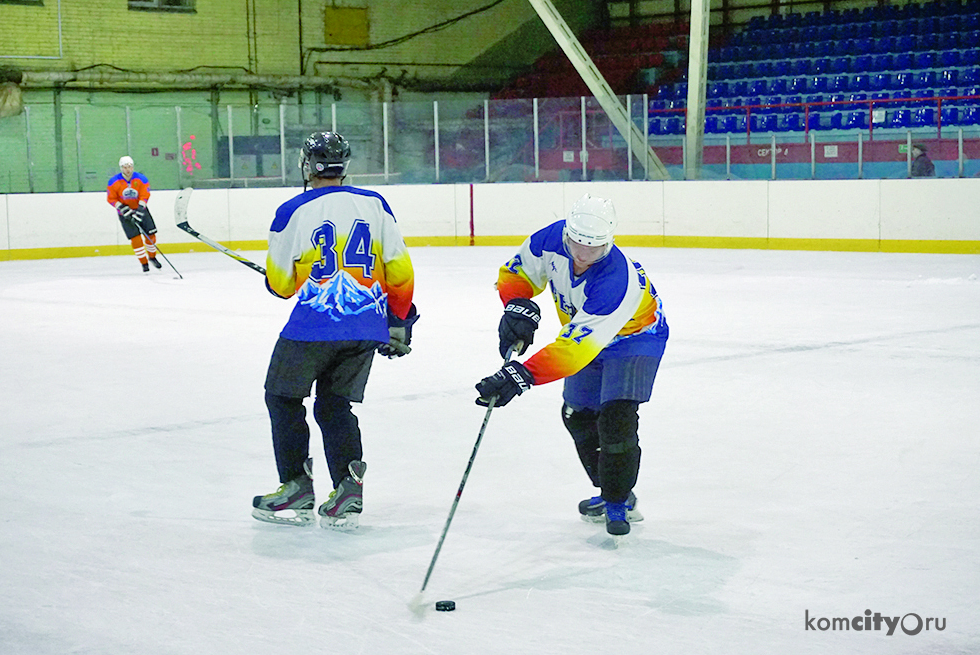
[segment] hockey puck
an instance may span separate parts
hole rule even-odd
[[[437,611],[454,611],[456,607],[455,601],[449,600],[442,600],[435,603],[435,607]]]

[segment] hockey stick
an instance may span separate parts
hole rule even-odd
[[[193,188],[187,187],[179,192],[175,201],[174,214],[177,227],[206,244],[265,276],[266,270],[233,250],[229,249],[194,230],[189,224],[187,218],[187,211],[190,198]]]
[[[165,255],[161,249],[155,243],[151,244],[155,247],[157,251],[177,274],[179,279],[183,279],[182,276]],[[133,222],[136,226],[147,242],[149,240],[149,236],[143,228],[142,223],[134,218]]]
[[[444,527],[420,590],[408,605],[419,616],[425,607],[424,593],[446,537],[479,448],[491,414],[498,396],[492,396],[488,402],[485,416],[472,452]],[[505,363],[510,361],[511,356],[522,349],[524,342],[517,342],[511,346],[505,358]]]

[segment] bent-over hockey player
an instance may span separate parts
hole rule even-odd
[[[133,250],[141,264],[143,272],[148,272],[150,263],[159,270],[162,266],[157,259],[156,238],[157,229],[147,206],[150,196],[149,183],[146,176],[134,170],[134,160],[129,156],[122,156],[119,161],[120,172],[112,177],[107,183],[107,202],[115,208],[126,238],[130,240]]]
[[[641,452],[638,442],[638,405],[649,400],[669,333],[658,295],[639,263],[633,262],[612,243],[617,222],[613,202],[586,194],[573,205],[567,217],[538,231],[526,239],[515,256],[500,269],[497,288],[505,309],[499,325],[499,347],[502,358],[520,343],[519,356],[527,350],[540,319],[540,310],[532,299],[549,286],[563,327],[557,338],[523,363],[512,361],[476,385],[480,397],[476,403],[485,406],[496,396],[495,406],[502,406],[534,385],[564,379],[562,419],[572,437],[585,470],[600,494],[580,502],[579,511],[586,520],[602,521],[604,515],[608,533],[621,536],[630,532],[629,520],[640,520],[633,488],[637,479]]]
[[[345,137],[331,132],[315,132],[303,143],[299,165],[310,188],[277,208],[269,238],[266,285],[271,294],[284,298],[299,298],[275,346],[265,382],[265,398],[270,417],[274,450],[281,485],[276,492],[253,498],[253,517],[263,521],[296,525],[313,524],[314,495],[309,447],[310,433],[303,402],[316,382],[313,416],[320,429],[333,490],[318,509],[321,527],[356,528],[362,508],[362,487],[365,470],[360,430],[350,403],[362,401],[375,350],[391,358],[410,352],[411,330],[418,317],[413,301],[414,272],[406,246],[388,203],[376,192],[342,185],[352,153]]]

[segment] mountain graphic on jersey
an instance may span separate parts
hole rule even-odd
[[[355,278],[342,269],[323,286],[318,285],[310,279],[301,288],[299,295],[299,303],[305,305],[318,312],[325,313],[334,321],[340,321],[343,317],[356,315],[373,310],[381,316],[386,316],[386,296],[379,282],[375,281],[370,290],[357,283]]]

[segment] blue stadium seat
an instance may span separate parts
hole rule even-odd
[[[953,106],[944,106],[941,111],[940,115],[941,125],[959,125],[960,108]]]
[[[835,75],[830,81],[827,86],[827,90],[830,92],[837,93],[847,91],[849,87],[849,79],[847,75]]]
[[[964,69],[959,80],[959,84],[970,86],[980,85],[980,68]]]
[[[939,82],[944,85],[949,86],[956,86],[959,82],[959,71],[955,69],[942,70],[939,76]]]
[[[661,118],[655,117],[649,119],[648,126],[648,133],[652,135],[659,135],[664,133],[661,130]]]
[[[891,88],[891,73],[876,73],[872,79],[870,88],[879,91]]]
[[[891,84],[892,88],[901,89],[910,89],[913,81],[911,73],[906,72],[898,72],[893,75]]]
[[[895,70],[894,61],[894,56],[890,52],[873,57],[874,66],[873,67],[875,71],[888,71]]]
[[[872,51],[877,54],[884,54],[892,52],[894,49],[894,44],[896,37],[892,36],[882,36],[876,38],[873,42],[873,46]]]
[[[850,78],[849,89],[856,91],[868,91],[871,87],[871,77],[866,73],[859,73]]]
[[[767,61],[758,61],[754,66],[754,76],[758,78],[764,78],[772,76],[773,72],[773,62]]]
[[[876,24],[874,29],[876,40],[878,39],[894,37],[897,33],[896,21],[881,21]]]
[[[964,96],[980,96],[980,86],[974,86],[962,88],[959,95]],[[980,104],[980,97],[974,97],[973,99],[969,99],[964,101],[968,104]]]
[[[753,132],[771,132],[776,131],[777,123],[777,115],[769,113],[764,114],[760,113],[753,113],[751,116],[751,124]]]
[[[937,50],[943,51],[950,50],[957,50],[960,46],[960,33],[956,32],[952,32],[948,33],[940,34],[938,39]]]
[[[830,128],[824,126],[823,117],[823,113],[811,111],[807,117],[807,130],[824,130]]]
[[[851,62],[849,57],[837,57],[830,61],[830,72],[836,74],[849,73],[851,66]]]
[[[940,53],[939,60],[939,65],[944,68],[948,69],[960,65],[960,52],[957,50],[947,50]]]
[[[779,119],[779,131],[804,131],[803,120],[803,114],[798,112],[781,115]]]
[[[803,102],[800,95],[790,95],[784,97],[784,104],[798,104]],[[784,109],[788,112],[797,112],[801,111],[802,107],[788,107]]]
[[[813,76],[808,79],[807,90],[812,93],[822,93],[827,91],[827,78],[823,76]]]
[[[747,133],[747,119],[745,114],[741,114],[733,117],[735,119],[733,129],[729,132],[740,133]]]
[[[827,72],[831,61],[825,57],[818,58],[811,59],[808,71],[810,75],[821,75]]]
[[[787,89],[787,80],[784,78],[777,78],[772,80],[769,86],[769,93],[774,94],[781,95],[786,93]]]
[[[765,79],[757,79],[750,82],[748,92],[749,95],[756,95],[760,96],[766,94],[768,91],[768,81]]]
[[[666,119],[667,124],[665,129],[667,134],[674,135],[684,134],[685,132],[684,122],[680,116],[672,116]]]
[[[975,66],[980,65],[980,48],[975,48],[971,49],[966,49],[961,52],[960,61],[960,66]]]
[[[890,91],[878,91],[871,94],[871,100],[888,100],[892,97]],[[879,105],[880,107],[885,105]]]
[[[801,94],[807,91],[807,77],[799,76],[792,79],[786,91],[791,94]]]
[[[912,57],[911,51],[904,51],[895,55],[894,60],[893,69],[901,71],[911,70],[914,67]]]
[[[915,49],[919,51],[937,50],[939,43],[939,36],[935,33],[927,33],[921,34],[914,40],[916,44]]]
[[[721,98],[727,96],[729,88],[728,84],[725,82],[715,82],[709,86],[707,90],[707,97],[713,99]]]
[[[908,53],[916,49],[916,40],[914,36],[909,34],[903,34],[898,36],[893,48],[892,49],[893,52]]]
[[[751,96],[743,98],[742,103],[745,106],[749,106],[754,107],[762,105],[761,97],[757,96]]]
[[[934,89],[930,88],[926,88],[922,89],[918,89],[912,93],[912,97],[918,99],[914,104],[920,106],[934,105],[936,100],[930,100],[936,97],[936,93]]]
[[[740,80],[730,86],[729,92],[730,96],[743,96],[747,94],[748,88],[748,80]]]
[[[717,125],[718,133],[728,133],[734,131],[735,127],[736,116],[731,115],[720,117]]]
[[[776,77],[783,77],[790,76],[790,60],[786,59],[782,59],[775,62],[773,66],[772,75]]]
[[[947,15],[939,18],[938,23],[938,31],[942,33],[959,32],[960,30],[960,17],[957,15]]]
[[[936,125],[935,114],[935,107],[922,107],[915,110],[912,116],[911,123],[911,127],[931,127]]]
[[[928,69],[933,68],[936,64],[936,56],[934,52],[928,51],[926,52],[919,52],[914,54],[913,61],[913,67],[919,69]]]
[[[852,65],[853,72],[858,73],[872,72],[874,64],[872,56],[869,54],[861,54],[854,58]],[[869,48],[866,52],[870,52]]]
[[[704,132],[707,134],[715,134],[720,132],[719,127],[719,117],[716,115],[705,115]]]
[[[936,73],[932,70],[923,70],[914,74],[912,84],[913,88],[925,88],[935,86],[936,80]]]
[[[980,107],[974,106],[964,108],[959,117],[959,125],[976,125],[980,124]]]
[[[864,110],[855,110],[848,113],[843,128],[846,129],[868,129],[868,111]]]
[[[803,76],[807,75],[809,68],[809,59],[796,59],[790,61],[790,69],[789,76]]]
[[[744,79],[752,76],[752,67],[750,64],[743,62],[734,64],[733,78],[738,79]]]
[[[911,112],[907,109],[896,109],[888,112],[888,115],[885,123],[885,127],[890,128],[907,128],[911,127]]]
[[[863,102],[867,100],[867,93],[852,93],[848,96],[848,100],[855,104],[851,105],[854,110],[864,107],[865,109],[868,105]]]
[[[776,105],[780,105],[784,102],[782,96],[774,95],[766,97],[764,101],[767,107],[760,111],[764,113],[779,113],[783,112],[785,108],[774,106]]]

